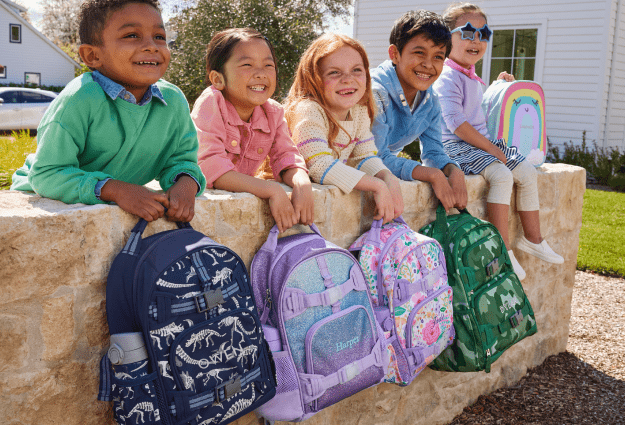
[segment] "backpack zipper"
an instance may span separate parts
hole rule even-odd
[[[410,231],[405,228],[397,231],[389,237],[385,243],[384,248],[381,252],[380,257],[380,264],[390,249],[392,244],[402,235],[407,233]],[[377,280],[376,284],[378,291],[378,301],[377,306],[379,307],[383,305],[383,292],[382,292],[384,288],[381,269],[380,265],[379,263],[377,271]]]

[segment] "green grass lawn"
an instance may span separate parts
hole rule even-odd
[[[30,136],[28,131],[22,131],[20,132],[15,132],[10,136],[0,136],[0,190],[9,188],[11,184],[11,177],[15,170],[23,165],[27,154],[36,152],[36,139]]]
[[[582,218],[582,227],[580,233],[580,243],[577,262],[578,269],[583,270],[595,271],[600,273],[617,275],[625,277],[625,193],[601,191],[589,189],[585,191]]]

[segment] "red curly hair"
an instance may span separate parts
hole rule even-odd
[[[303,100],[312,100],[318,103],[325,111],[330,123],[330,131],[328,137],[328,144],[334,151],[333,142],[341,129],[345,131],[329,112],[326,106],[327,101],[324,95],[324,87],[320,65],[321,60],[345,46],[351,47],[360,54],[366,73],[366,89],[364,95],[358,103],[367,107],[369,117],[372,122],[375,114],[375,103],[373,97],[369,68],[369,61],[363,45],[358,41],[348,36],[331,33],[327,33],[314,40],[304,53],[299,62],[294,80],[288,95],[284,102],[285,117],[291,129],[294,124],[293,120],[296,106]]]

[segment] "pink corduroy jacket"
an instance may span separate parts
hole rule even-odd
[[[242,121],[233,105],[225,99],[220,91],[210,86],[201,95],[195,103],[191,116],[197,130],[199,142],[198,161],[207,181],[207,188],[212,188],[215,180],[232,169],[253,177],[268,155],[275,180],[281,182],[280,172],[290,168],[300,168],[307,171],[305,161],[292,141],[282,106],[277,102],[271,99],[262,105],[255,108],[249,122]]]

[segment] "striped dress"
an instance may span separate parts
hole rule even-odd
[[[290,123],[292,138],[305,160],[312,181],[322,184],[331,184],[340,188],[344,193],[349,193],[364,175],[375,176],[379,171],[388,169],[377,155],[377,149],[370,129],[371,123],[365,106],[356,105],[350,109],[351,120],[338,122],[344,130],[340,130],[333,143],[333,149],[328,145],[329,120],[324,110],[318,103],[308,100],[303,100],[296,106],[294,116]]]
[[[494,156],[462,140],[445,140],[443,144],[444,149],[452,161],[457,163],[465,174],[480,174],[487,166],[496,161],[501,162]],[[526,159],[518,152],[516,147],[508,147],[506,143],[505,139],[498,139],[491,142],[502,150],[507,159],[506,167],[513,171],[520,162]]]
[[[501,149],[507,159],[506,165],[511,171],[525,159],[515,147],[508,147],[504,139],[492,140],[487,128],[486,121],[481,105],[483,97],[482,81],[474,73],[474,69],[463,70],[449,58],[446,61],[440,76],[434,84],[433,89],[438,97],[441,106],[442,116],[442,139],[445,152],[451,159],[457,163],[465,174],[479,174],[489,165],[499,160],[494,156],[460,139],[454,132],[462,123],[467,122],[482,135]]]

